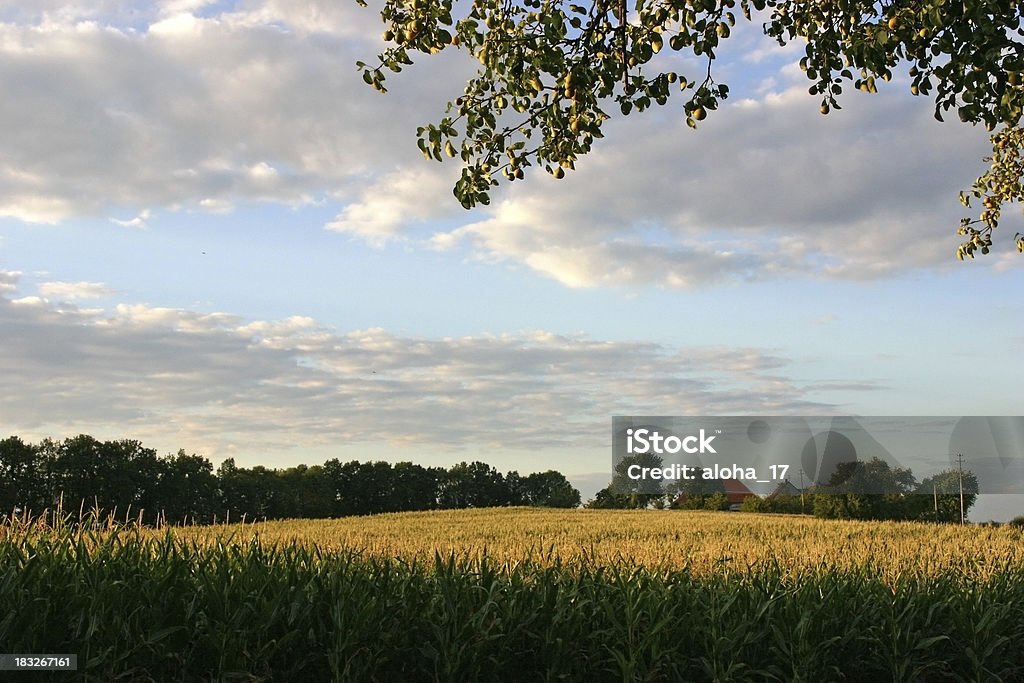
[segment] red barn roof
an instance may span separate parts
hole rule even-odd
[[[737,479],[724,479],[723,484],[725,488],[725,493],[727,500],[731,505],[740,504],[747,498],[756,495],[747,486]]]

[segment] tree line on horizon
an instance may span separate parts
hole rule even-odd
[[[138,441],[127,439],[102,441],[84,434],[59,440],[47,439],[33,445],[14,435],[0,441],[0,516],[17,512],[37,515],[60,507],[66,512],[88,511],[151,524],[208,523],[263,519],[324,518],[392,512],[522,505],[571,508],[580,505],[580,494],[561,473],[551,470],[522,476],[516,470],[504,474],[483,462],[460,463],[448,468],[423,466],[410,462],[389,463],[329,460],[322,465],[301,465],[280,469],[259,466],[239,468],[231,457],[215,469],[207,458],[180,450],[174,455],[161,456]]]
[[[891,466],[883,460],[873,458],[869,460],[837,463],[826,483],[808,487],[801,493],[794,485],[789,493],[765,497],[750,495],[740,505],[740,511],[766,513],[805,514],[825,519],[891,520],[959,523],[961,519],[960,483],[962,474],[964,515],[975,504],[979,490],[977,476],[970,471],[946,470],[918,482],[911,469]],[[645,467],[662,467],[662,458],[653,454],[639,454],[622,459],[616,467],[611,485],[601,490],[586,506],[592,508],[649,508],[730,510],[723,481],[719,479],[673,482],[652,487],[650,482],[643,485],[627,476],[627,468],[635,463]]]

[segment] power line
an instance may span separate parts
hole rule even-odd
[[[961,517],[961,525],[965,525],[965,510],[964,501],[963,478],[963,457],[962,453],[958,453],[956,456],[958,464],[960,501]]]

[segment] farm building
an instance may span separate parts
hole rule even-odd
[[[724,489],[717,492],[724,494],[728,503],[728,509],[732,511],[738,511],[744,500],[752,496],[757,497],[757,494],[750,490],[744,483],[737,479],[720,479]],[[671,508],[684,508],[693,507],[695,502],[698,508],[702,507],[704,496],[713,495],[709,490],[696,495],[696,500],[690,500],[691,493],[683,493],[677,496],[672,503]]]
[[[735,479],[724,479],[723,483],[725,487],[725,494],[729,505],[729,509],[733,511],[738,511],[742,505],[743,501],[752,496],[758,495],[751,491],[742,481]]]
[[[786,479],[779,484],[773,492],[765,497],[770,500],[782,495],[791,496],[801,495],[801,490]]]
[[[738,479],[722,479],[721,482],[724,488],[724,493],[730,511],[739,511],[744,501],[751,497],[762,498],[770,500],[780,496],[799,496],[802,491],[788,480],[783,481],[770,493],[764,496],[753,491],[742,481]],[[671,507],[682,508],[690,507],[686,503],[688,494],[684,493],[677,497]]]

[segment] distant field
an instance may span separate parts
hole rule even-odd
[[[953,569],[979,577],[1008,566],[1024,567],[1024,533],[1016,528],[819,520],[807,517],[691,511],[615,510],[555,510],[532,508],[500,508],[388,514],[328,520],[299,520],[174,530],[179,537],[194,540],[232,537],[244,539],[256,534],[265,542],[314,544],[322,549],[353,549],[378,555],[432,560],[435,552],[477,559],[484,555],[501,564],[526,559],[548,564],[553,558],[607,565],[624,561],[652,568],[687,569],[700,573],[718,572],[725,568],[741,571],[766,563],[776,563],[787,570],[830,569],[850,570],[870,566],[890,574],[938,572]]]
[[[1016,529],[842,522],[733,513],[493,509],[394,514],[337,520],[281,522],[159,530],[55,528],[9,524],[0,527],[0,649],[8,653],[77,654],[78,674],[33,674],[33,680],[462,681],[1024,681],[1024,538]]]

